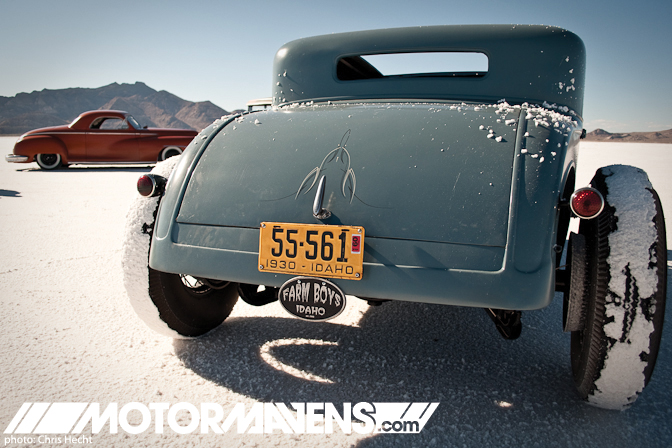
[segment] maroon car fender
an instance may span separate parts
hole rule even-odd
[[[64,165],[68,163],[68,155],[66,147],[60,140],[48,135],[36,135],[34,136],[27,136],[15,144],[13,153],[16,155],[22,155],[30,157],[30,161],[34,161],[37,154],[60,154]]]

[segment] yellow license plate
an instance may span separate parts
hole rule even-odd
[[[358,280],[362,278],[364,246],[364,228],[355,226],[316,225],[269,222],[261,223],[259,257],[259,270],[263,272],[272,272],[319,277]]]

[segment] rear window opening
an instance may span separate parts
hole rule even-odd
[[[385,78],[452,77],[484,77],[488,71],[488,58],[484,53],[472,52],[427,52],[425,53],[399,53],[353,56],[344,57],[339,60],[337,66],[337,78],[342,81]]]

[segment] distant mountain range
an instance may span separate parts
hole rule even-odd
[[[143,125],[151,127],[182,128],[193,129],[199,131],[209,125],[216,119],[230,113],[208,101],[202,102],[192,102],[184,100],[166,91],[156,91],[140,81],[133,84],[121,84],[115,83],[99,88],[73,88],[54,90],[46,89],[29,93],[20,93],[13,97],[0,97],[0,134],[22,134],[35,128],[68,124],[83,112],[90,110],[105,109],[123,110],[129,112]]]
[[[596,129],[586,135],[585,141],[614,142],[627,142],[650,143],[672,143],[672,129],[663,131],[653,132],[612,133],[610,133],[602,129]]]

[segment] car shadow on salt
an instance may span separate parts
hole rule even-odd
[[[539,444],[546,446],[573,444],[599,446],[632,446],[632,434],[638,434],[638,441],[669,440],[668,411],[672,403],[671,386],[670,350],[664,336],[658,363],[651,383],[635,406],[623,413],[594,408],[582,402],[574,392],[570,368],[569,335],[561,330],[562,297],[558,295],[547,309],[523,313],[523,334],[517,341],[502,340],[483,310],[434,305],[393,302],[368,309],[357,327],[303,321],[291,318],[241,317],[227,320],[221,328],[198,340],[175,340],[175,351],[186,367],[203,377],[231,390],[263,402],[330,402],[339,407],[345,402],[440,402],[440,406],[419,435],[383,435],[363,440],[359,446],[372,447],[400,443],[405,446],[498,445],[524,441],[526,445]],[[587,434],[594,436],[580,441],[572,428],[580,429],[579,439]],[[285,341],[274,346],[270,341]]]
[[[8,190],[0,189],[0,197],[22,197],[20,192],[13,190]]]

